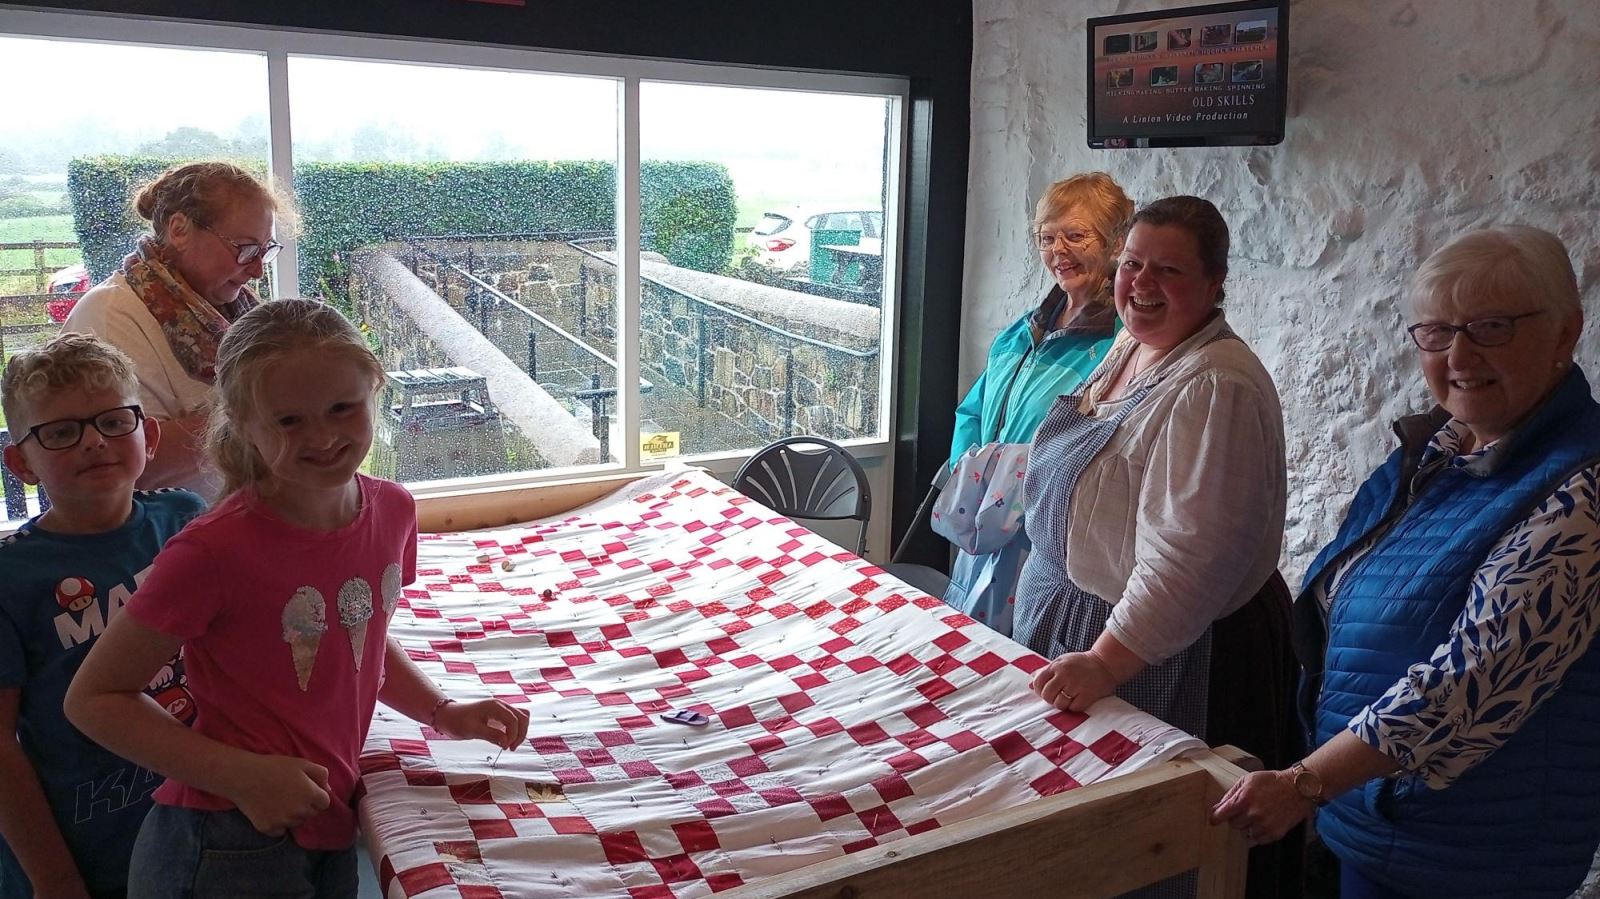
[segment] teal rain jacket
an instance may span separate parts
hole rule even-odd
[[[1111,304],[1095,304],[1081,311],[1064,328],[1048,331],[1068,298],[1060,288],[1054,286],[1037,308],[1017,320],[994,339],[984,370],[957,408],[951,462],[969,449],[993,441],[1028,443],[1057,397],[1075,392],[1104,357],[1121,325]],[[1018,536],[1000,552],[980,557],[958,552],[945,602],[1009,637],[1015,585],[1029,543],[1020,530]]]
[[[985,368],[957,409],[951,452],[952,462],[972,446],[995,441],[1028,443],[1057,396],[1069,394],[1078,388],[1106,354],[1121,324],[1110,304],[1089,306],[1062,328],[1047,333],[1048,324],[1058,315],[1067,297],[1058,286],[1050,291],[1039,307],[1018,319],[994,339]]]

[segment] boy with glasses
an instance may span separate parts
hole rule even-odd
[[[112,754],[87,739],[62,715],[63,694],[93,643],[135,589],[163,544],[204,509],[199,496],[182,490],[136,492],[133,485],[156,450],[160,429],[141,412],[132,364],[121,351],[89,335],[63,334],[36,350],[15,354],[0,380],[0,395],[12,443],[4,448],[4,464],[26,483],[44,487],[52,505],[0,543],[0,786],[0,898],[40,895],[123,896],[132,845],[161,778]],[[186,694],[181,656],[165,666],[146,692],[182,722],[193,718],[193,703]]]

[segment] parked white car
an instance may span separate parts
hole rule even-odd
[[[749,244],[756,252],[756,260],[764,266],[787,275],[805,275],[809,269],[813,231],[851,231],[859,233],[861,239],[881,239],[883,226],[883,212],[875,210],[853,210],[835,211],[841,207],[835,206],[830,210],[796,207],[781,211],[766,211],[749,236]]]

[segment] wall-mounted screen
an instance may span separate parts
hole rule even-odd
[[[1122,148],[1277,144],[1283,138],[1286,102],[1288,4],[1273,0],[1236,2],[1088,19],[1088,145],[1093,148]]]

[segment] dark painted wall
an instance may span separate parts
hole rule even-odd
[[[893,513],[897,539],[948,451],[956,386],[968,146],[972,16],[970,0],[809,0],[788,3],[675,0],[627,3],[622,0],[531,0],[523,7],[457,0],[133,0],[29,3],[33,7],[511,45],[556,50],[794,69],[888,75],[909,78],[912,92],[900,358],[901,364]],[[943,562],[943,543],[926,537],[918,542],[928,561]],[[874,514],[887,514],[889,504],[880,500]]]

